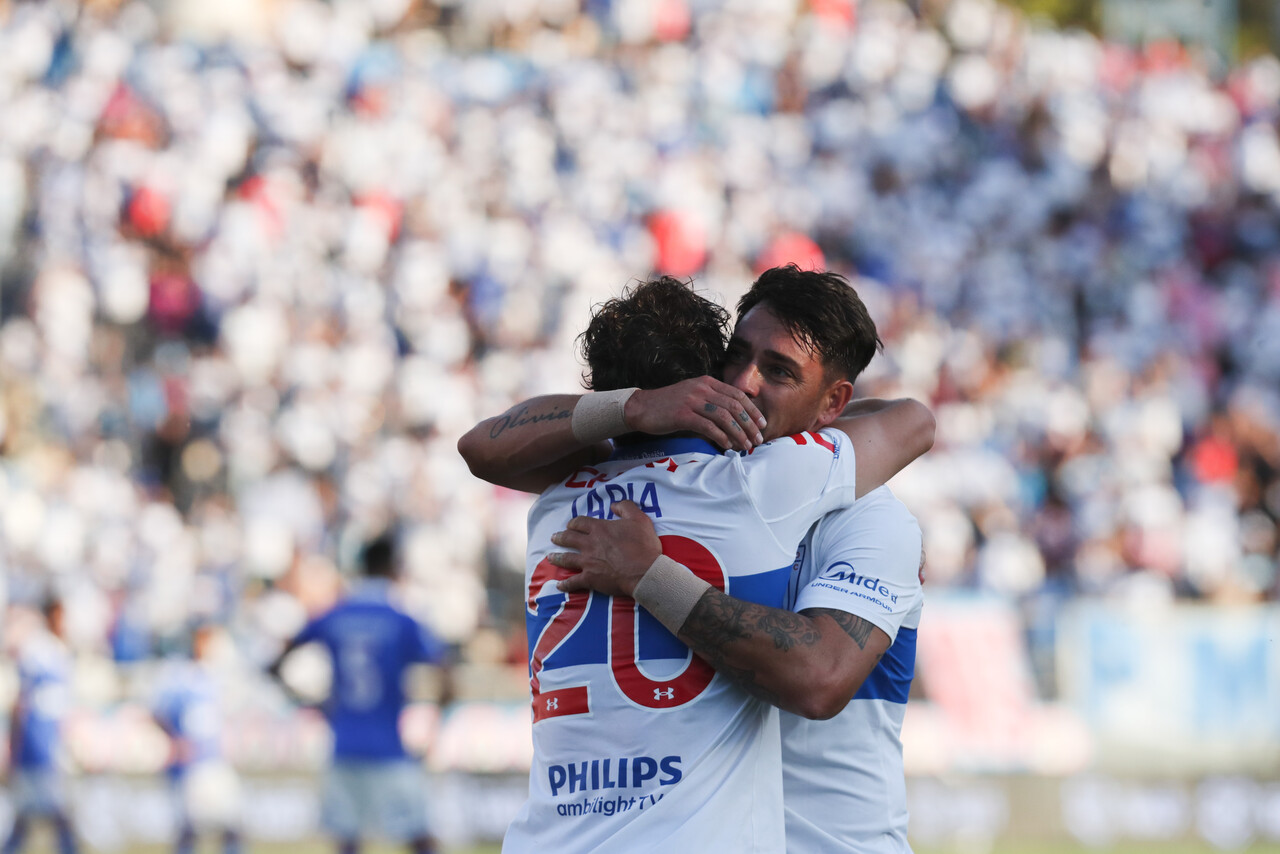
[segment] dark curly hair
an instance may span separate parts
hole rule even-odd
[[[724,364],[729,314],[723,307],[695,293],[691,284],[665,276],[630,287],[622,296],[598,305],[586,330],[579,338],[589,371],[584,377],[584,385],[590,390],[605,391],[630,387],[653,389],[703,375],[719,376]]]
[[[846,278],[835,272],[804,271],[794,264],[769,269],[761,274],[737,304],[738,320],[742,319],[755,306],[764,304],[796,341],[821,359],[828,377],[840,376],[854,382],[878,351],[884,350],[870,313]]]

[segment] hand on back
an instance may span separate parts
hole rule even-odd
[[[578,574],[559,582],[559,588],[566,592],[593,590],[608,595],[631,596],[638,582],[662,551],[661,543],[651,521],[638,505],[630,501],[620,501],[611,506],[616,518],[609,521],[583,516],[572,519],[566,529],[552,536],[554,545],[577,550],[573,552],[558,552],[548,555],[549,561],[561,567],[579,570]]]

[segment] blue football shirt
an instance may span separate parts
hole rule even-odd
[[[174,755],[168,767],[170,776],[180,776],[193,764],[220,758],[222,727],[217,685],[211,674],[197,662],[186,661],[173,664],[162,673],[161,687],[153,705],[153,714],[170,734],[186,743],[188,751]]]
[[[19,688],[19,736],[13,764],[27,770],[54,768],[61,743],[61,725],[70,705],[70,656],[60,640],[48,632],[41,632],[25,644],[18,660]]]
[[[373,760],[399,759],[407,755],[399,735],[399,718],[406,701],[403,688],[404,671],[415,662],[443,663],[447,647],[426,628],[388,601],[389,583],[366,579],[342,603],[307,624],[294,640],[296,644],[319,642],[330,654],[333,674],[332,689],[323,709],[334,734],[334,759]]]

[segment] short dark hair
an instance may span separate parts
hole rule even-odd
[[[765,270],[736,304],[739,322],[753,307],[763,304],[798,342],[821,360],[828,376],[839,375],[853,382],[867,366],[876,352],[884,349],[875,325],[866,307],[846,278],[835,272],[806,271],[793,264]]]
[[[703,375],[719,376],[724,364],[729,314],[723,307],[695,293],[692,284],[667,276],[638,284],[598,307],[580,341],[589,371],[583,382],[591,390],[606,391],[630,387],[653,389]]]
[[[396,553],[394,537],[390,534],[383,534],[365,544],[360,553],[360,565],[363,575],[370,577],[393,577],[396,573]]]

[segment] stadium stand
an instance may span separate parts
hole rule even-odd
[[[923,19],[898,2],[502,2],[288,0],[194,13],[198,3],[0,2],[0,449],[0,587],[7,652],[22,617],[52,587],[64,598],[77,665],[70,747],[81,769],[141,773],[161,767],[160,740],[140,710],[157,665],[194,619],[223,622],[234,641],[219,666],[253,674],[307,618],[335,601],[361,539],[395,522],[405,532],[408,606],[461,650],[463,701],[452,724],[470,740],[493,720],[504,736],[465,748],[441,735],[445,767],[519,767],[524,654],[521,583],[528,498],[475,481],[455,453],[456,437],[480,417],[533,394],[573,389],[582,369],[572,346],[591,305],[653,270],[689,276],[730,304],[762,264],[796,253],[854,277],[887,342],[859,391],[927,400],[939,416],[936,448],[893,483],[924,529],[931,605],[922,630],[957,636],[922,654],[921,719],[976,720],[996,694],[1014,717],[1086,695],[1058,656],[1060,618],[1083,602],[1138,609],[1186,602],[1229,608],[1274,602],[1280,590],[1280,61],[1268,55],[1228,68],[1174,44],[1135,49],[1035,24],[993,1],[956,0]],[[228,753],[245,770],[310,771],[323,754],[322,729],[254,677],[237,680],[228,706],[246,722]],[[945,616],[947,595],[999,604],[990,659],[964,659],[961,612]],[[14,686],[8,655],[0,665],[0,701]]]

